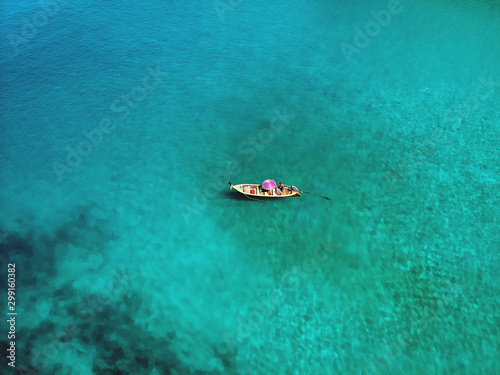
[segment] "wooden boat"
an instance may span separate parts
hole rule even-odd
[[[250,183],[233,185],[230,181],[228,181],[230,188],[235,190],[240,193],[250,198],[268,198],[273,199],[277,198],[298,197],[301,195],[299,191],[293,190],[287,186],[282,190],[281,195],[274,189],[269,191],[261,188],[261,184],[254,184]]]

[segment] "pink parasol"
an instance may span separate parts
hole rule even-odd
[[[273,180],[267,179],[269,180],[265,180],[261,185],[263,189],[267,190],[271,190],[275,188],[276,188],[277,185],[275,181]]]

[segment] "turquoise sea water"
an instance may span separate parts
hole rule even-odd
[[[500,373],[499,224],[500,3],[496,1],[317,1],[215,1],[69,2],[30,3],[7,0],[1,5],[1,187],[0,191],[1,277],[7,281],[7,263],[16,264],[16,369],[8,367],[8,324],[2,324],[0,373],[85,374],[492,374]],[[332,200],[309,195],[270,204],[238,198],[226,183],[260,182],[270,177]],[[3,321],[7,319],[7,296],[2,291]]]

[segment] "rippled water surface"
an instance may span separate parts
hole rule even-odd
[[[1,274],[7,279],[7,263],[16,263],[16,370],[48,374],[492,374],[500,373],[499,224],[500,3],[493,1],[318,1],[314,5],[300,1],[250,2],[221,0],[189,3],[174,1],[77,2],[19,3],[8,0],[1,6],[1,141]],[[277,202],[256,202],[238,196],[226,183],[259,183],[269,177],[313,193]],[[5,329],[0,342],[5,353],[9,347]],[[4,356],[0,372],[11,371]]]

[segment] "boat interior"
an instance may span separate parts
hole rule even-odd
[[[267,196],[272,195],[288,195],[292,194],[292,191],[286,187],[279,193],[276,188],[270,191],[269,191],[262,189],[260,185],[244,184],[240,186],[241,190],[246,194],[257,195]]]

